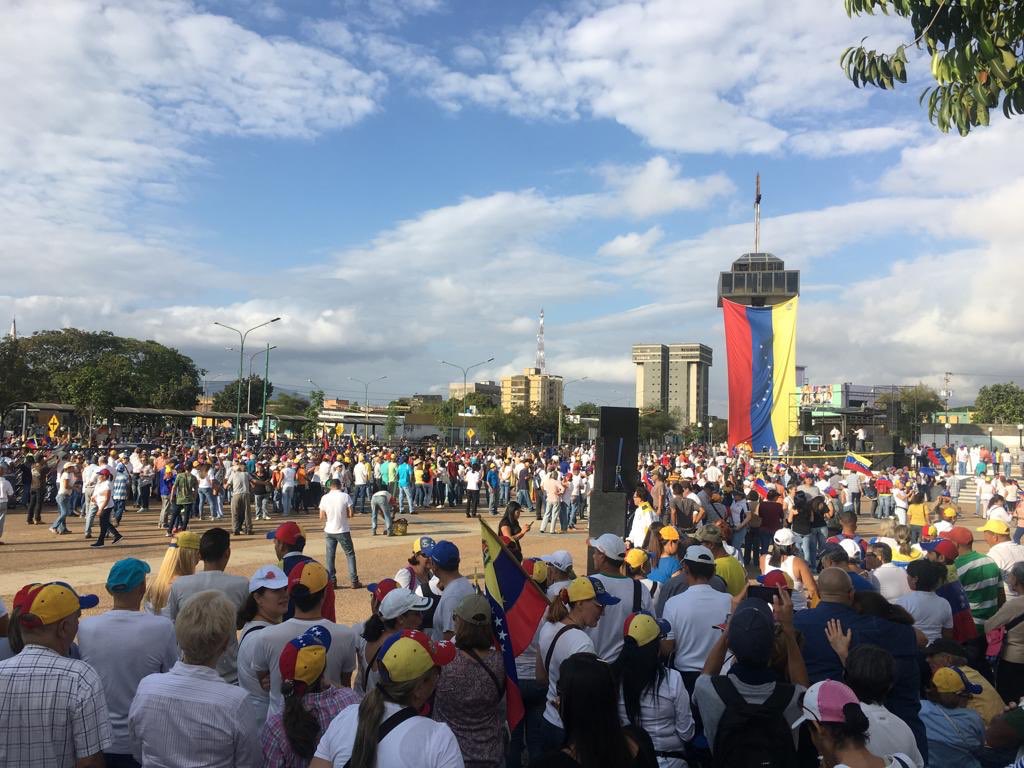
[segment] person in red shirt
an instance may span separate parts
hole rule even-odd
[[[894,516],[895,502],[893,495],[893,484],[887,475],[883,474],[874,479],[874,485],[878,495],[878,505],[876,516],[879,519]]]

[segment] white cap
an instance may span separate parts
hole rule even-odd
[[[539,559],[553,566],[564,572],[570,571],[573,567],[573,559],[571,553],[565,550],[558,550],[548,555],[543,556]]]
[[[267,565],[259,568],[250,579],[249,584],[249,593],[253,592],[260,588],[277,589],[288,586],[288,577],[280,568],[274,565]]]
[[[400,587],[390,590],[379,605],[378,612],[383,620],[393,620],[410,611],[424,611],[430,608],[432,602],[430,598],[417,595],[405,588]]]
[[[588,544],[604,554],[611,559],[619,561],[623,560],[625,556],[625,544],[622,538],[612,533],[605,533],[595,539],[590,539]]]
[[[792,546],[795,542],[795,536],[793,530],[786,528],[780,528],[774,533],[773,538],[774,543],[780,546]]]
[[[692,545],[687,548],[683,559],[688,562],[714,564],[715,560],[714,556],[710,549],[701,545]]]

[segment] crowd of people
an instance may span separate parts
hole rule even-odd
[[[77,510],[100,517],[99,545],[120,539],[117,524],[131,502],[143,509],[141,466],[172,479],[159,513],[171,540],[158,573],[134,557],[115,561],[105,581],[113,608],[81,619],[99,600],[59,581],[26,585],[14,597],[0,654],[0,764],[7,766],[398,766],[551,767],[824,766],[879,768],[1024,767],[1024,551],[1016,532],[1016,482],[1001,467],[981,476],[994,491],[982,507],[960,507],[957,467],[848,471],[827,462],[769,459],[705,447],[642,455],[621,531],[590,531],[588,576],[565,547],[541,538],[570,528],[587,513],[594,450],[395,451],[352,446],[299,447],[274,456],[223,449],[66,457],[56,479],[58,495],[83,497],[57,504],[63,527]],[[339,544],[348,557],[350,585],[362,590],[346,520],[364,510],[373,515],[378,494],[384,534],[395,534],[396,515],[439,504],[465,505],[465,515],[480,516],[482,500],[508,552],[523,567],[524,588],[543,593],[548,606],[537,626],[506,628],[532,635],[510,667],[491,596],[480,593],[462,571],[462,554],[454,541],[413,536],[407,563],[393,576],[368,584],[366,619],[352,627],[336,621],[334,551]],[[277,518],[269,536],[274,555],[247,578],[228,573],[233,538],[251,533],[254,516]],[[310,506],[325,521],[325,561],[309,557],[301,519],[288,519]],[[232,525],[193,532],[188,521],[207,513]]]

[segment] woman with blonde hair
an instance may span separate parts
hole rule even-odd
[[[194,574],[200,559],[199,552],[200,535],[190,531],[181,531],[169,544],[159,571],[155,578],[151,580],[145,594],[144,601],[145,610],[160,615],[166,615],[165,611],[172,584],[180,576]]]

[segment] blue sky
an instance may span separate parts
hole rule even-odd
[[[792,0],[783,11],[768,0],[724,0],[711,6],[677,0],[500,3],[469,0],[337,0],[333,2],[13,0],[0,7],[0,106],[7,117],[0,131],[0,248],[12,265],[0,289],[22,333],[66,324],[158,339],[193,355],[214,377],[238,364],[223,348],[235,342],[212,321],[247,327],[279,314],[283,321],[250,337],[250,344],[275,343],[271,379],[300,387],[310,377],[336,395],[355,395],[348,377],[389,377],[374,401],[417,391],[443,391],[450,378],[439,358],[468,363],[494,356],[479,378],[496,378],[532,364],[537,312],[546,308],[548,368],[569,378],[589,377],[568,391],[568,401],[632,402],[631,343],[701,341],[714,347],[711,411],[725,413],[725,363],[720,315],[714,297],[716,274],[751,246],[753,174],[763,174],[763,246],[804,272],[797,354],[815,382],[940,382],[943,370],[970,371],[952,385],[965,400],[995,372],[1018,371],[1023,358],[1016,290],[1024,274],[1019,256],[1024,177],[1020,124],[1001,119],[966,139],[938,134],[917,105],[928,63],[911,59],[911,83],[893,93],[856,90],[837,67],[841,50],[866,35],[881,49],[908,39],[909,27],[890,18],[846,19],[840,0]]]

